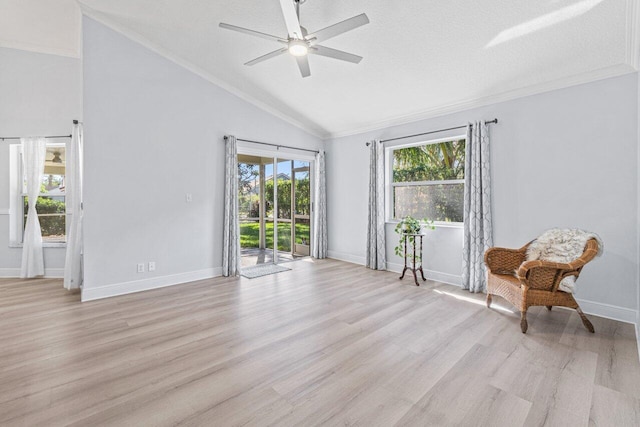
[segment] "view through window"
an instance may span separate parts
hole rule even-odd
[[[277,250],[301,256],[309,255],[311,234],[310,225],[310,165],[308,161],[278,159],[277,168],[277,176],[274,177],[273,159],[240,155],[238,165],[239,187],[238,195],[240,223],[240,239],[242,248],[274,248],[274,222],[277,223]],[[277,205],[273,197],[277,186]],[[264,204],[264,211],[261,215],[261,199]],[[265,188],[260,188],[262,182]]]
[[[47,144],[44,173],[40,188],[40,194],[36,204],[37,211],[44,243],[64,243],[66,239],[66,208],[65,199],[66,149],[64,144]],[[22,175],[23,188],[22,193],[22,228],[24,233],[29,202],[26,190],[26,180],[23,170]]]
[[[441,141],[414,146],[395,148],[391,150],[391,189],[392,211],[390,217],[399,220],[406,216],[411,216],[417,219],[427,218],[435,221],[450,222],[463,222],[464,172],[465,150],[465,139],[455,139],[447,141]]]

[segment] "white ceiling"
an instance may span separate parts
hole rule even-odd
[[[381,0],[308,0],[301,7],[301,25],[313,31],[365,12],[371,20],[369,24],[327,41],[323,45],[363,56],[362,62],[357,65],[318,56],[309,57],[312,76],[302,79],[293,58],[287,54],[248,68],[243,63],[278,48],[277,43],[218,28],[218,22],[224,22],[284,37],[286,30],[278,0],[243,1],[233,0],[80,0],[86,13],[228,89],[321,137],[337,136],[386,126],[496,101],[637,70],[638,52],[638,0],[478,0],[465,2],[414,0],[395,1]],[[0,0],[3,10],[23,9],[26,3],[68,6],[68,0]],[[58,39],[50,33],[43,39],[59,45],[69,40],[69,28],[61,28]],[[10,14],[1,14],[0,29]],[[0,46],[8,37],[0,31]]]
[[[0,0],[0,47],[3,47],[75,57],[79,56],[81,14],[77,2],[73,0]]]

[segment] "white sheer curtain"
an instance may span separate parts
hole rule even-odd
[[[314,232],[312,256],[315,258],[326,258],[328,248],[327,225],[326,189],[325,166],[325,154],[322,149],[316,156],[316,179],[314,219]]]
[[[492,230],[490,167],[490,158],[488,126],[482,120],[468,126],[467,132],[465,162],[464,207],[464,229],[462,287],[472,292],[484,292],[486,288],[486,270],[484,262],[484,252],[493,245]]]
[[[20,278],[30,278],[44,275],[43,245],[41,233],[41,229],[36,209],[36,205],[40,191],[43,176],[46,153],[46,143],[44,137],[30,137],[26,138],[21,138],[23,167],[26,182],[28,201],[28,210],[23,240],[22,262]]]
[[[83,234],[82,230],[83,218],[82,178],[83,176],[83,126],[79,123],[74,123],[72,133],[71,142],[67,145],[66,156],[66,166],[65,187],[67,212],[71,213],[67,241],[64,276],[64,287],[67,289],[75,289],[81,287],[83,279],[82,252],[83,252]]]
[[[386,258],[384,198],[384,147],[380,141],[375,140],[370,142],[370,164],[368,224],[366,260],[366,267],[378,270],[386,270]]]
[[[240,274],[240,235],[238,205],[238,175],[237,144],[235,136],[227,136],[225,143],[225,199],[223,241],[223,276],[235,276]]]

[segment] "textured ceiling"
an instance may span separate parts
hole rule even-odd
[[[4,47],[75,57],[79,57],[81,14],[77,2],[73,0],[0,0],[0,47]]]
[[[386,0],[308,0],[301,7],[301,22],[310,32],[365,12],[371,23],[327,41],[322,44],[365,57],[358,65],[318,56],[310,56],[311,77],[302,79],[293,58],[287,54],[248,68],[244,63],[279,47],[278,43],[218,28],[218,22],[224,22],[284,37],[286,30],[278,0],[233,1],[229,0],[80,0],[89,15],[144,43],[245,97],[318,135],[325,137],[356,132],[437,114],[515,94],[524,94],[634,70],[637,54],[636,32],[637,10],[636,0],[477,0],[472,2],[412,0],[393,2]]]

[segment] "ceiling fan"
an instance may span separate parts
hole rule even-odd
[[[311,33],[299,24],[299,6],[307,0],[279,0],[282,9],[288,34],[286,37],[280,37],[249,29],[225,23],[218,24],[222,28],[227,29],[278,42],[285,45],[279,49],[261,56],[246,63],[244,65],[251,66],[287,52],[294,56],[303,78],[310,76],[310,69],[307,54],[313,54],[328,57],[357,64],[362,60],[361,56],[319,45],[319,43],[361,26],[369,23],[369,19],[364,13]]]

